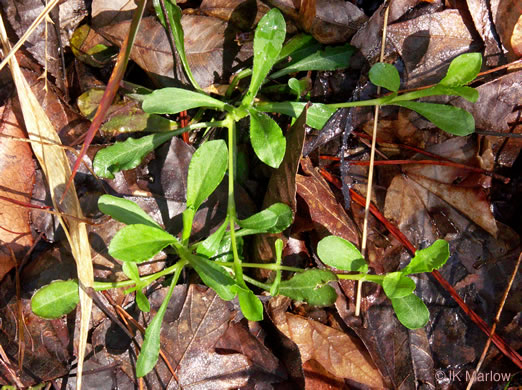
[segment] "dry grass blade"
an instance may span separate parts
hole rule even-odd
[[[87,335],[92,306],[92,300],[83,289],[93,286],[93,271],[87,232],[85,224],[77,219],[83,216],[75,190],[68,192],[59,208],[63,212],[74,216],[77,218],[58,217],[70,244],[71,250],[76,262],[79,282],[81,287],[79,292],[81,309],[81,319],[79,343],[77,383],[77,388],[81,389],[83,361],[87,339]],[[20,69],[16,59],[13,55],[9,61],[12,75],[18,94],[26,129],[30,139],[41,140],[49,140],[54,143],[59,144],[60,140],[52,124],[30,88]],[[54,206],[58,210],[58,201],[64,192],[64,188],[71,174],[69,163],[63,149],[33,142],[32,147],[47,180]],[[10,47],[2,18],[0,16],[0,34],[4,51],[9,53]]]

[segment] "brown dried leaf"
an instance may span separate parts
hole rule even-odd
[[[522,125],[518,122],[521,114],[520,107],[520,103],[522,100],[522,70],[505,75],[478,87],[479,95],[479,100],[475,103],[470,103],[461,98],[452,100],[452,104],[463,108],[470,112],[475,119],[476,127],[482,130],[506,133],[510,132],[522,134]],[[518,155],[522,144],[522,140],[515,138],[508,139],[506,143],[503,137],[486,137],[494,154],[498,156],[497,160],[501,165],[508,166],[512,166]]]
[[[200,11],[209,16],[218,18],[227,22],[231,22],[242,30],[245,31],[251,30],[259,21],[265,13],[269,11],[270,8],[265,4],[259,0],[203,0],[199,8]]]
[[[364,347],[359,341],[340,331],[322,324],[316,321],[291,314],[279,309],[271,311],[272,319],[279,330],[297,344],[302,357],[303,363],[311,360],[315,361],[336,377],[349,379],[368,386],[383,387],[384,383],[381,376]]]
[[[300,25],[302,29],[314,36],[316,40],[324,44],[344,43],[355,33],[360,26],[366,22],[367,18],[361,10],[354,4],[340,0],[321,0],[296,2],[291,0],[270,0],[269,3],[273,6],[278,8],[291,20]]]
[[[474,24],[477,31],[481,37],[484,43],[484,55],[486,64],[492,67],[502,65],[505,59],[504,52],[505,50],[500,41],[494,25],[491,11],[490,2],[485,0],[466,0],[468,9],[471,15]]]
[[[521,38],[520,40],[522,25],[521,27],[522,21],[521,17],[522,13],[522,3],[517,0],[493,0],[491,3],[491,8],[496,30],[504,47],[508,50],[507,58],[509,62],[516,60],[522,55]]]
[[[16,137],[25,139],[25,135],[10,104],[0,108],[0,156],[0,196],[10,199],[28,203],[30,202],[34,180],[35,171],[30,144],[7,137]],[[15,266],[9,248],[13,250],[16,257],[19,261],[34,242],[31,234],[29,217],[30,209],[14,204],[4,200],[0,200],[0,280]]]
[[[297,192],[305,201],[309,208],[311,217],[313,221],[325,227],[331,234],[342,237],[358,246],[359,240],[358,229],[353,221],[347,214],[342,206],[337,200],[325,180],[313,166],[311,162],[307,157],[302,160],[302,167],[309,176],[296,175]]]
[[[235,41],[237,30],[222,20],[208,16],[194,15],[183,15],[181,21],[185,36],[185,49],[188,61],[193,74],[200,86],[204,88],[221,81],[227,81],[233,70],[252,56],[252,49],[250,44],[239,46]],[[158,83],[163,86],[174,85],[187,82],[180,63],[175,64],[165,30],[155,17],[145,17],[142,21],[130,57]],[[129,29],[129,20],[116,24],[103,27],[98,31],[114,44],[120,45],[127,34]]]
[[[42,67],[47,63],[47,68],[50,74],[54,76],[58,87],[64,91],[63,78],[63,70],[61,67],[61,53],[68,44],[71,34],[79,23],[87,14],[87,8],[84,0],[73,0],[64,2],[51,11],[50,16],[53,22],[47,24],[47,44],[45,38],[45,23],[41,23],[29,37],[24,45]],[[1,0],[0,2],[6,14],[8,20],[11,26],[19,37],[23,35],[34,20],[43,10],[46,3],[38,0],[26,0],[22,1],[6,0]]]
[[[452,59],[463,53],[477,50],[481,48],[475,41],[475,36],[469,31],[458,10],[449,9],[441,12],[429,13],[407,21],[393,24],[388,27],[387,44],[387,49],[398,53],[404,62],[405,68],[404,75],[404,85],[409,88],[438,82],[442,79]]]

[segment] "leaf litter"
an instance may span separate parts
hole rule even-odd
[[[180,381],[174,380],[163,362],[144,380],[147,388],[228,388],[301,384],[312,389],[325,384],[413,388],[419,383],[435,388],[448,384],[434,374],[442,370],[447,378],[457,368],[470,373],[487,339],[429,275],[417,275],[417,293],[426,302],[432,315],[427,328],[411,331],[399,324],[381,288],[364,283],[362,318],[354,317],[355,284],[349,280],[334,283],[339,294],[335,307],[321,309],[321,315],[299,303],[281,303],[277,297],[265,304],[271,318],[255,326],[243,319],[235,303],[221,301],[211,289],[190,283],[188,274],[169,305],[161,336],[162,346]],[[377,184],[374,205],[419,249],[442,237],[450,242],[452,257],[440,273],[487,323],[491,324],[507,277],[520,250],[520,225],[493,212],[491,196],[501,185],[497,179],[449,166],[407,165],[403,167],[377,167]],[[309,159],[300,161],[306,130],[302,117],[290,130],[282,129],[287,137],[287,153],[277,171],[251,173],[237,200],[241,219],[253,214],[257,204],[289,203],[295,215],[295,223],[282,235],[255,239],[249,244],[256,258],[273,259],[270,242],[281,236],[287,243],[283,264],[290,264],[300,254],[300,266],[314,266],[317,242],[330,231],[358,244],[362,227],[361,207],[352,200],[345,210],[343,194],[321,176],[325,171],[339,178],[339,166],[317,158],[339,148],[329,137],[314,146]],[[517,41],[506,32],[515,22],[504,17],[504,6],[474,0],[457,9],[437,2],[397,1],[392,3],[386,58],[399,68],[403,89],[439,81],[451,59],[460,53],[484,49],[487,67],[512,59]],[[519,140],[486,133],[520,133],[520,71],[491,76],[477,86],[481,96],[475,105],[458,98],[450,103],[471,111],[482,135],[453,139],[402,108],[384,110],[379,132],[378,149],[388,158],[425,159],[402,146],[414,147],[455,162],[488,169],[519,167]],[[83,210],[96,223],[88,228],[96,280],[115,281],[126,279],[120,264],[107,253],[110,240],[123,225],[100,215],[93,204],[104,191],[134,200],[173,234],[181,232],[188,164],[194,149],[175,137],[130,171],[116,173],[111,180],[96,181],[85,168],[78,186]],[[58,241],[53,248],[46,244],[24,270],[23,316],[27,329],[25,343],[16,343],[16,300],[8,256],[1,288],[2,343],[11,362],[16,362],[17,348],[25,349],[23,384],[30,385],[68,375],[77,346],[71,347],[71,330],[79,325],[73,316],[47,323],[30,313],[29,294],[51,280],[75,277],[74,263],[65,245]],[[252,54],[248,36],[239,46],[236,39],[251,28],[269,7],[253,2],[203,1],[199,13],[186,10],[182,19],[186,40],[187,54],[196,78],[202,87],[228,83],[229,74],[247,63]],[[136,350],[131,342],[101,310],[94,308],[89,351],[94,352],[83,368],[97,373],[84,375],[85,388],[134,388]],[[332,27],[330,6],[318,2],[303,2],[300,9],[281,7],[299,27],[321,40],[344,43],[354,34],[352,42],[371,63],[375,62],[382,21],[382,10],[376,10],[365,25],[361,10],[347,2],[354,12]],[[154,83],[166,85],[187,83],[180,64],[176,64],[161,26],[152,16],[144,19],[132,57]],[[373,216],[370,220],[369,258],[372,272],[390,272],[402,268],[410,258],[397,239]],[[118,46],[128,30],[129,13],[95,0],[92,10],[98,9],[96,32]],[[44,106],[54,112],[61,138],[67,145],[84,132],[87,122],[51,91]],[[194,229],[201,239],[217,228],[226,213],[226,189],[223,185],[196,216]],[[517,286],[508,301],[498,331],[514,349],[520,348],[517,323],[520,311]],[[2,201],[2,228],[27,232],[32,226],[26,209]],[[130,114],[138,112],[129,100],[113,108],[130,131],[143,129]],[[158,309],[167,290],[159,284],[148,291],[152,311],[137,318],[145,325]],[[488,355],[485,368],[509,373],[515,370],[494,348]],[[358,132],[351,136],[344,159],[367,154]],[[32,175],[27,152],[19,152],[13,164],[25,167],[12,176],[26,180]],[[168,260],[164,254],[138,267],[143,275],[159,271]],[[137,317],[130,295],[111,289],[111,297]],[[14,199],[14,192],[31,195],[31,180],[16,188],[9,179],[7,197]],[[504,171],[512,182],[501,184],[517,194],[519,171]],[[28,234],[25,241],[16,240],[19,261],[35,239]],[[2,129],[18,127],[15,115],[4,105],[10,119],[3,121]],[[488,19],[479,18],[475,3],[490,11]],[[352,190],[365,192],[365,180],[358,177]],[[96,138],[99,143],[114,142],[113,133]],[[108,26],[100,16],[122,19]],[[368,84],[362,75],[356,88]],[[358,119],[354,123],[364,130],[364,120]],[[3,367],[1,380],[10,383]],[[13,233],[6,234],[3,243],[12,240]],[[321,76],[335,83],[334,74]],[[365,173],[351,168],[344,174]],[[38,175],[36,186],[44,187]],[[491,31],[498,30],[500,42]]]

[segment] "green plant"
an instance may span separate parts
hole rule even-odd
[[[146,112],[156,114],[175,114],[187,109],[202,108],[217,111],[221,118],[194,124],[172,132],[152,134],[136,140],[131,138],[100,151],[94,161],[94,170],[99,176],[111,178],[118,170],[135,168],[146,154],[175,135],[198,128],[223,127],[227,129],[228,144],[223,140],[206,141],[197,149],[190,163],[187,181],[187,206],[183,214],[183,230],[181,240],[167,232],[133,202],[108,195],[99,198],[99,210],[128,225],[116,234],[109,247],[109,254],[123,262],[123,270],[129,279],[119,283],[94,283],[97,290],[129,286],[128,292],[136,292],[136,304],[143,311],[150,311],[150,305],[143,291],[146,286],[163,276],[172,275],[169,290],[163,303],[147,328],[141,352],[137,362],[137,376],[145,376],[154,366],[158,358],[161,323],[169,301],[184,266],[193,268],[204,283],[215,291],[223,300],[238,298],[242,312],[248,320],[257,321],[263,319],[263,307],[260,300],[248,286],[247,282],[274,295],[280,294],[315,305],[331,305],[336,299],[335,290],[327,283],[341,279],[361,280],[379,284],[390,299],[399,320],[408,328],[419,328],[427,323],[430,314],[423,302],[413,293],[416,284],[408,275],[432,271],[441,267],[449,257],[448,243],[440,239],[428,248],[418,251],[407,267],[399,271],[383,275],[370,275],[365,260],[355,246],[342,238],[330,236],[320,241],[317,250],[319,258],[326,264],[340,271],[317,269],[305,270],[281,265],[283,244],[280,240],[275,243],[276,262],[269,264],[244,263],[242,255],[242,237],[251,234],[283,232],[292,222],[293,216],[289,206],[277,203],[244,220],[237,219],[234,195],[237,122],[244,118],[250,119],[250,138],[253,149],[261,161],[274,168],[279,166],[285,154],[286,141],[280,126],[265,112],[276,112],[298,117],[307,103],[301,102],[277,102],[255,101],[273,66],[291,54],[293,59],[271,74],[272,79],[303,70],[327,70],[345,67],[353,49],[349,46],[321,49],[306,35],[297,36],[284,45],[286,32],[284,19],[278,9],[272,9],[261,19],[255,32],[253,67],[240,73],[232,83],[225,101],[203,94],[191,74],[183,50],[183,37],[177,5],[167,2],[166,15],[160,18],[164,24],[168,18],[173,29],[176,45],[189,79],[198,92],[177,88],[164,88],[139,97]],[[474,131],[473,117],[466,111],[453,106],[411,101],[419,98],[437,95],[457,95],[474,102],[478,97],[477,91],[467,86],[477,75],[481,65],[481,55],[474,53],[460,56],[452,62],[445,78],[438,85],[422,90],[399,94],[400,75],[392,65],[381,63],[372,66],[369,77],[372,82],[391,91],[389,95],[366,101],[332,104],[312,104],[307,113],[307,124],[320,129],[337,108],[376,105],[399,105],[416,111],[444,130],[453,134],[466,135]],[[197,210],[222,181],[228,171],[228,202],[226,219],[214,233],[202,241],[191,242],[192,223]],[[74,281],[52,283],[37,292],[32,299],[33,312],[43,317],[54,318],[73,309],[77,301],[77,286]],[[155,274],[141,276],[137,264],[151,258],[163,249],[177,260],[174,264]],[[271,284],[263,283],[244,274],[245,267],[275,270],[275,278]],[[250,76],[251,80],[248,89],[240,99],[232,99],[233,91],[240,79]],[[290,79],[289,86],[299,99],[302,95],[301,84],[295,79]],[[282,280],[281,271],[292,271],[296,274],[289,280]]]

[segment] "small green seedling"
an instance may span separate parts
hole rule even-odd
[[[347,67],[354,49],[350,45],[323,48],[308,35],[298,35],[284,44],[287,26],[279,10],[273,8],[260,21],[255,31],[253,68],[241,71],[232,82],[224,100],[211,97],[203,93],[192,75],[185,55],[179,9],[174,1],[165,1],[166,15],[155,0],[154,5],[162,24],[169,19],[177,50],[187,75],[195,91],[177,88],[164,88],[145,95],[136,95],[143,103],[143,110],[150,114],[175,114],[185,110],[196,108],[216,111],[221,118],[198,123],[170,132],[158,133],[117,143],[98,152],[93,164],[95,172],[101,177],[112,178],[119,170],[136,168],[148,153],[174,136],[190,130],[222,126],[228,130],[228,144],[223,140],[207,141],[198,148],[190,162],[187,183],[187,206],[183,214],[183,230],[180,239],[166,231],[137,205],[129,200],[108,195],[100,197],[98,204],[102,212],[127,225],[116,234],[109,246],[109,254],[123,262],[122,268],[128,280],[113,283],[95,282],[95,290],[125,287],[136,294],[136,302],[140,310],[147,312],[151,308],[143,289],[159,278],[172,274],[168,292],[157,313],[148,325],[136,367],[138,376],[142,377],[152,370],[158,360],[161,326],[167,306],[183,268],[191,267],[206,285],[211,288],[224,300],[238,299],[243,314],[248,320],[257,321],[263,319],[263,307],[260,300],[248,286],[247,282],[274,295],[280,294],[312,305],[327,306],[335,302],[337,295],[330,282],[341,279],[350,279],[378,283],[390,300],[399,320],[407,327],[413,329],[425,326],[430,315],[422,300],[414,294],[415,284],[409,275],[439,269],[449,257],[448,243],[439,239],[431,247],[418,251],[405,269],[384,275],[370,275],[365,260],[355,246],[342,238],[331,236],[320,240],[317,251],[319,258],[327,265],[338,270],[312,269],[306,270],[281,265],[283,244],[279,239],[275,244],[275,264],[255,264],[243,262],[242,237],[262,233],[279,233],[290,227],[294,215],[288,205],[277,203],[244,220],[237,219],[234,195],[237,122],[244,118],[250,119],[250,140],[254,151],[261,161],[274,168],[280,165],[285,154],[286,140],[277,122],[265,113],[272,112],[298,117],[308,103],[299,101],[289,102],[264,101],[257,96],[267,82],[299,71],[320,70],[333,70]],[[478,92],[467,86],[477,75],[481,66],[481,56],[476,53],[460,55],[452,62],[444,79],[432,88],[399,94],[400,76],[393,65],[378,63],[371,68],[369,78],[374,84],[390,90],[390,94],[372,100],[334,104],[312,104],[307,111],[306,124],[320,130],[337,108],[378,105],[398,105],[414,110],[442,129],[452,134],[465,135],[474,131],[473,117],[466,111],[453,106],[411,101],[420,98],[437,95],[461,96],[471,101],[477,101]],[[192,225],[196,212],[222,181],[228,171],[229,198],[226,218],[216,231],[204,240],[197,242],[191,240]],[[77,281],[57,281],[36,292],[32,300],[32,312],[45,318],[57,318],[73,310],[79,301]],[[164,249],[176,263],[154,274],[140,275],[138,264],[150,259]],[[257,268],[275,271],[275,277],[272,284],[262,283],[243,273],[244,268]],[[240,99],[232,98],[241,78],[251,77],[250,85]],[[301,99],[301,84],[296,79],[288,83],[289,89]],[[296,272],[290,280],[282,280],[281,271]]]

